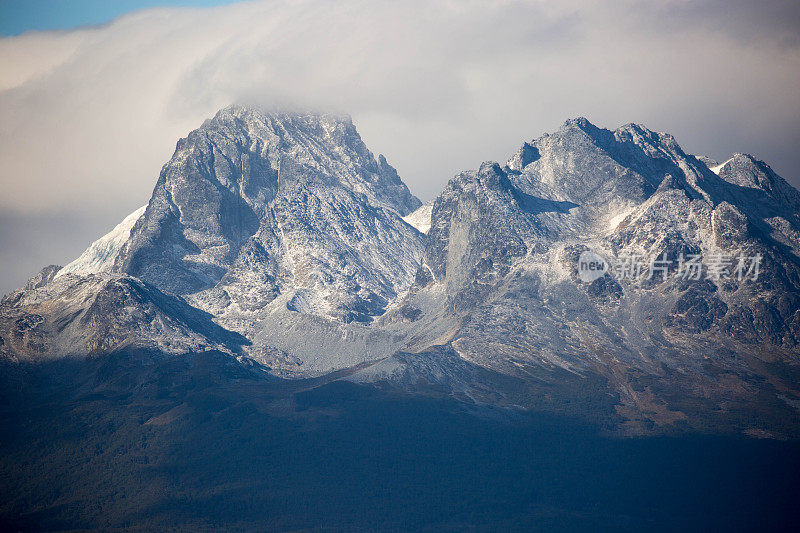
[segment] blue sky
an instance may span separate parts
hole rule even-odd
[[[164,6],[182,7],[186,6],[203,7],[234,3],[234,0],[0,0],[0,35],[5,36],[17,35],[30,30],[63,30],[88,25],[95,25],[105,23],[123,14],[145,8]]]

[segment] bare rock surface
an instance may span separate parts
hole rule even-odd
[[[369,152],[349,118],[234,106],[224,110],[182,139],[159,177],[150,201],[65,268],[50,266],[0,303],[0,349],[5,359],[34,361],[40,358],[100,356],[132,346],[177,355],[214,350],[283,378],[312,377],[338,372],[339,378],[398,387],[417,393],[444,393],[468,402],[559,412],[591,412],[628,434],[680,431],[729,431],[771,436],[798,436],[800,410],[800,194],[764,163],[741,153],[722,163],[686,154],[672,136],[632,124],[608,131],[582,118],[569,120],[556,132],[526,142],[505,164],[489,162],[454,177],[432,204],[421,206],[386,160]],[[589,252],[602,261],[605,271],[587,280],[578,268]]]

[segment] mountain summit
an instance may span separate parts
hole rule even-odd
[[[780,436],[797,436],[800,387],[795,378],[800,349],[800,194],[761,161],[739,153],[722,164],[685,153],[672,136],[632,124],[611,131],[580,118],[567,121],[557,132],[524,142],[505,164],[489,162],[453,177],[432,205],[421,206],[390,165],[367,149],[349,118],[231,106],[179,141],[174,155],[163,168],[149,202],[65,268],[48,267],[0,305],[0,349],[6,359],[37,361],[44,357],[97,356],[133,349],[183,356],[214,351],[282,378],[324,377],[397,387],[408,392],[445,394],[472,403],[570,413],[601,420],[625,434],[713,430]]]
[[[146,211],[131,232],[130,240],[122,247],[113,270],[125,272],[172,293],[192,296],[217,309],[235,306],[248,311],[266,304],[279,295],[286,295],[289,305],[303,311],[318,312],[345,320],[367,321],[382,311],[388,301],[408,286],[417,263],[422,240],[399,219],[421,205],[382,156],[376,159],[365,146],[349,118],[328,115],[272,112],[235,106],[222,111],[179,142],[174,155],[164,167]],[[384,255],[378,256],[372,249],[380,243]]]

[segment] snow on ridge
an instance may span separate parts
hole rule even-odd
[[[425,203],[416,210],[403,218],[404,221],[415,228],[422,233],[425,234],[430,230],[433,204],[431,203]]]
[[[733,158],[733,157],[730,158],[721,164],[714,166],[710,166],[709,169],[716,174],[719,175],[722,168],[730,162]]]
[[[629,207],[631,208],[624,209],[608,219],[608,231],[616,231],[619,226],[635,209],[635,207]]]
[[[147,205],[139,208],[124,219],[108,233],[94,242],[76,259],[64,267],[56,274],[56,278],[68,273],[84,275],[110,270],[121,248],[130,236],[132,228],[145,212]]]

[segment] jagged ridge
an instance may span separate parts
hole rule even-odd
[[[686,154],[672,137],[632,124],[610,131],[581,118],[567,121],[559,131],[524,143],[505,165],[490,162],[454,177],[432,205],[412,214],[420,204],[382,157],[374,159],[347,118],[315,114],[272,112],[236,106],[226,109],[181,141],[161,174],[147,209],[134,223],[89,250],[80,269],[46,269],[23,290],[3,300],[3,320],[4,354],[48,353],[114,350],[130,330],[133,344],[176,352],[211,348],[258,360],[279,376],[306,376],[359,367],[350,378],[362,382],[383,381],[418,391],[420,381],[468,400],[557,410],[585,385],[605,387],[617,406],[605,415],[629,433],[707,427],[785,435],[797,428],[800,393],[794,377],[800,353],[800,194],[762,162],[740,153],[722,164]],[[578,279],[576,260],[589,249],[617,264],[623,257],[700,256],[705,267],[716,254],[762,256],[761,276],[740,280],[662,278],[625,280],[607,274],[589,283]],[[59,325],[93,323],[86,336]]]

